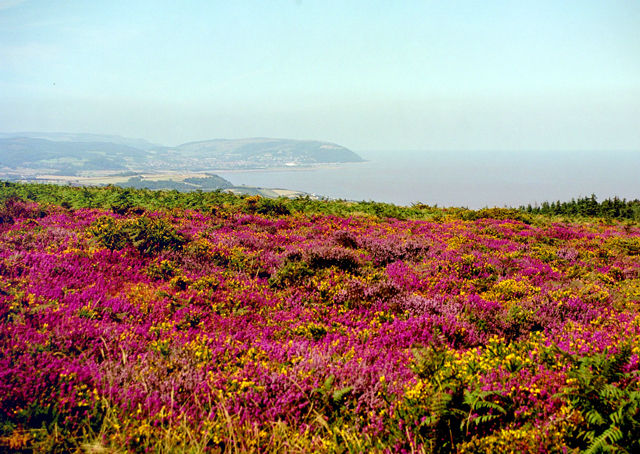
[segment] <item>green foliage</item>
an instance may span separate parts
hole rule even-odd
[[[466,220],[487,219],[514,220],[529,224],[533,223],[531,217],[521,211],[511,208],[500,208],[496,207],[494,208],[486,208],[475,211],[473,210],[467,210],[461,213],[461,218]]]
[[[468,420],[468,413],[464,408],[464,398],[463,383],[448,363],[450,359],[448,350],[442,348],[432,343],[427,349],[413,351],[416,360],[413,370],[417,376],[422,389],[430,391],[423,394],[406,393],[404,404],[399,407],[397,414],[400,420],[407,424],[414,422],[418,423],[412,431],[418,443],[432,446],[432,452],[441,453],[447,453],[452,452],[463,434],[462,430]]]
[[[128,188],[156,190],[174,190],[184,192],[203,190],[213,190],[230,188],[233,185],[228,181],[216,175],[212,175],[204,178],[186,178],[183,182],[170,180],[148,180],[138,176],[134,176],[124,183],[118,183],[117,186]]]
[[[0,452],[31,452],[64,453],[77,451],[77,442],[85,439],[88,434],[92,434],[98,431],[102,424],[105,412],[103,406],[99,402],[89,408],[59,408],[57,404],[47,403],[45,398],[41,403],[32,403],[16,411],[11,422],[0,417]],[[25,433],[23,427],[30,426],[38,429]],[[8,447],[9,451],[2,450]]]
[[[352,251],[348,249],[337,247],[318,247],[307,250],[304,254],[294,253],[287,258],[274,275],[270,277],[269,283],[272,287],[281,288],[293,285],[298,285],[308,278],[330,268],[334,268],[353,273],[358,271],[361,264],[356,254]]]
[[[636,221],[640,220],[640,200],[637,199],[628,201],[617,197],[606,199],[599,203],[596,196],[593,194],[589,197],[573,199],[569,202],[544,202],[540,205],[529,205],[520,207],[521,211],[532,214],[540,214],[548,216],[562,216],[571,218],[588,217],[623,220],[623,219]]]
[[[276,274],[269,279],[270,286],[277,288],[283,288],[297,284],[298,284],[305,279],[314,275],[315,273],[308,265],[305,261],[286,261],[278,270]]]
[[[102,216],[91,224],[89,231],[97,240],[99,244],[108,249],[112,250],[121,250],[127,245],[128,239],[119,222],[115,219],[109,216]]]
[[[610,219],[638,221],[640,217],[640,200],[627,201],[623,199],[614,198],[598,203],[595,196],[564,202],[543,203],[539,206],[521,206],[518,210],[510,208],[487,208],[479,210],[472,210],[461,208],[441,208],[418,203],[408,207],[370,201],[314,200],[308,197],[270,199],[257,196],[250,197],[234,195],[220,190],[180,192],[176,190],[158,190],[123,188],[117,186],[97,187],[77,187],[47,184],[0,182],[0,200],[14,198],[25,201],[65,206],[70,209],[89,208],[110,209],[119,214],[149,210],[182,208],[225,213],[244,212],[275,216],[279,216],[298,212],[308,214],[332,215],[341,217],[362,216],[381,219],[391,218],[400,219],[431,219],[439,223],[450,217],[472,220],[485,218],[510,219],[531,224],[534,215],[574,217],[596,217]],[[207,189],[217,182],[209,179],[197,182]]]
[[[78,187],[48,184],[29,184],[5,182],[0,182],[0,200],[14,198],[24,201],[65,206],[71,209],[90,208],[110,209],[115,212],[122,209],[129,211],[138,209],[153,210],[163,209],[168,210],[178,208],[208,211],[213,207],[240,205],[242,200],[235,195],[220,191],[194,191],[186,193],[181,193],[177,191],[155,191],[144,189],[121,188],[116,186],[96,187]]]
[[[464,431],[465,437],[469,435],[470,426],[480,426],[502,417],[507,414],[507,410],[499,404],[488,398],[503,399],[503,394],[495,391],[483,391],[475,388],[472,392],[465,389],[463,403],[465,410],[468,408],[467,418],[461,422],[461,427]]]
[[[108,216],[102,216],[90,225],[89,231],[101,245],[111,250],[119,250],[131,245],[143,254],[151,254],[166,250],[181,250],[187,240],[180,234],[164,219],[145,216],[123,220],[117,220]]]
[[[345,408],[347,397],[353,392],[353,386],[349,386],[337,389],[334,388],[335,378],[334,374],[326,378],[323,384],[312,391],[312,400],[316,405],[321,413],[329,417],[329,422],[338,417]]]
[[[258,195],[246,197],[245,202],[246,204],[245,211],[250,213],[271,216],[283,216],[291,214],[291,212],[287,205],[287,199],[282,198],[272,199],[264,198]]]
[[[180,273],[180,269],[174,264],[168,260],[161,260],[163,261],[155,262],[151,263],[147,270],[147,275],[151,278],[155,280],[167,280],[172,278],[176,275]]]
[[[429,447],[429,452],[441,454],[455,452],[457,448],[479,436],[491,434],[498,427],[503,427],[514,421],[517,405],[506,391],[498,390],[483,390],[464,376],[456,366],[456,361],[451,350],[445,347],[439,341],[431,343],[428,347],[412,349],[415,360],[412,369],[417,378],[417,382],[407,390],[402,402],[394,411],[395,424],[406,427],[411,435],[413,446],[422,446]],[[501,358],[507,355],[507,350],[499,349],[489,354]],[[401,431],[391,435],[399,440],[407,439]]]
[[[562,353],[573,367],[568,374],[570,385],[564,390],[563,395],[582,416],[584,422],[577,427],[573,436],[573,443],[586,453],[609,452],[640,452],[640,390],[636,374],[624,373],[624,366],[628,363],[631,356],[631,345],[623,345],[621,349],[613,355],[601,353],[583,357]]]
[[[146,254],[155,253],[165,250],[181,250],[183,246],[187,241],[181,234],[177,233],[175,229],[165,220],[161,218],[155,219],[146,216],[142,216],[129,223],[124,223],[126,232],[132,245],[141,252]]]
[[[308,197],[300,197],[292,200],[287,200],[287,204],[292,212],[300,212],[309,214],[333,215],[338,217],[367,216],[372,218],[419,219],[428,219],[442,214],[443,210],[439,208],[421,204],[415,204],[409,207],[403,207],[385,203],[379,203],[371,201],[365,201],[357,202],[338,200],[313,200]]]

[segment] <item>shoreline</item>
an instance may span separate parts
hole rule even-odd
[[[372,161],[365,161],[361,162],[354,162],[330,164],[326,164],[314,166],[290,166],[276,167],[262,168],[240,169],[209,170],[206,172],[225,173],[246,173],[269,172],[281,172],[285,171],[290,172],[296,172],[305,171],[341,169],[348,165],[359,165],[369,163]]]

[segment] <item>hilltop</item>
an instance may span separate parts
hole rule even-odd
[[[327,163],[362,162],[362,158],[352,151],[342,146],[333,143],[320,141],[261,138],[231,140],[221,139],[186,143],[173,149],[163,148],[155,151],[178,152],[184,156],[214,163],[237,163],[241,165],[262,166],[283,165],[288,166]]]
[[[35,139],[45,139],[50,141],[63,142],[106,142],[120,145],[124,145],[143,150],[148,150],[157,147],[158,145],[139,138],[129,138],[116,135],[81,133],[42,132],[18,132],[16,133],[0,133],[0,139],[14,138],[19,137]]]

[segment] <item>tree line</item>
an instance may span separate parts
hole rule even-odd
[[[598,202],[596,195],[593,194],[588,197],[583,197],[566,202],[557,201],[550,203],[546,201],[539,205],[533,205],[521,206],[519,210],[531,214],[539,214],[549,216],[582,217],[592,217],[609,219],[628,220],[640,220],[640,200],[636,199],[632,200],[621,199],[617,197],[604,199],[602,202]]]
[[[0,180],[0,204],[9,199],[18,199],[23,201],[57,205],[72,209],[89,208],[109,209],[121,213],[137,209],[152,210],[175,209],[190,209],[203,211],[220,210],[278,216],[296,213],[332,215],[340,217],[359,216],[368,216],[381,219],[388,218],[403,219],[432,219],[438,221],[448,218],[471,220],[482,218],[509,219],[530,223],[537,217],[588,218],[633,221],[640,221],[640,199],[629,200],[616,197],[598,201],[596,196],[583,197],[566,202],[546,202],[514,208],[487,208],[476,210],[459,207],[441,207],[415,203],[410,206],[398,206],[393,204],[370,201],[356,201],[321,199],[317,200],[306,197],[271,199],[259,196],[237,195],[221,190],[181,192],[174,190],[158,190],[126,188],[113,185],[101,187],[9,182]]]

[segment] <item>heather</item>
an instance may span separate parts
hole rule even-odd
[[[0,196],[0,447],[37,452],[387,452],[424,453],[519,452],[554,453],[640,450],[640,393],[638,370],[640,347],[640,229],[635,223],[606,218],[559,219],[512,209],[472,210],[423,206],[401,207],[383,204],[249,198],[220,193],[189,193],[3,184]]]

